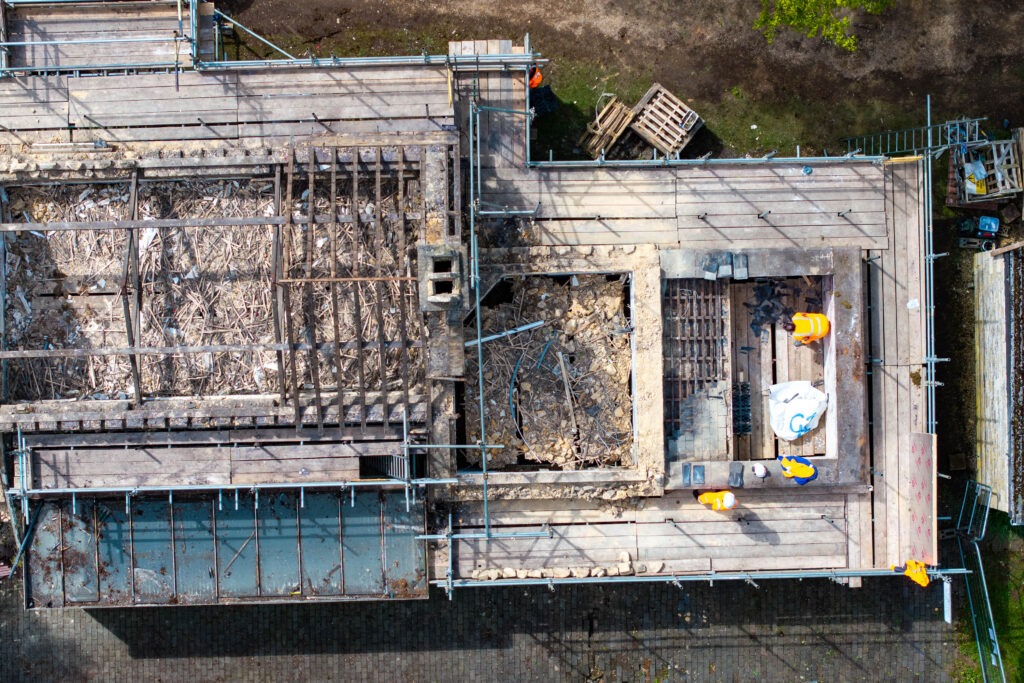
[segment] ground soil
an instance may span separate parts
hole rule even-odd
[[[739,93],[766,106],[784,105],[793,112],[805,146],[834,144],[842,136],[870,132],[924,121],[924,96],[931,93],[936,117],[989,116],[995,126],[1024,124],[1024,99],[1018,95],[1024,83],[1024,15],[1018,0],[993,0],[969,4],[956,0],[897,0],[893,8],[879,16],[854,15],[853,29],[860,39],[860,48],[851,54],[818,40],[783,31],[771,45],[753,27],[761,4],[752,0],[540,0],[514,7],[498,0],[474,0],[442,3],[424,0],[228,0],[219,4],[251,28],[266,35],[312,41],[313,49],[336,54],[410,52],[443,50],[444,41],[521,36],[529,31],[534,48],[553,60],[549,79],[557,95],[559,62],[592,65],[603,70],[659,81],[681,96],[711,106]],[[809,116],[802,122],[799,113],[805,103]]]

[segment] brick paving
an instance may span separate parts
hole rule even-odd
[[[0,681],[289,681],[293,680],[414,681],[780,681],[947,681],[956,653],[953,627],[942,622],[942,589],[938,582],[923,590],[900,578],[866,580],[862,589],[851,590],[826,580],[760,582],[760,588],[745,584],[596,586],[560,588],[553,593],[543,588],[463,589],[450,603],[441,592],[418,602],[150,608],[27,612],[21,609],[20,580],[5,582],[0,593]]]

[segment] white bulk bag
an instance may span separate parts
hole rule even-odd
[[[820,418],[827,408],[827,395],[814,387],[810,381],[792,381],[771,386],[769,394],[770,423],[775,434],[783,440],[792,441],[808,433],[817,426]]]

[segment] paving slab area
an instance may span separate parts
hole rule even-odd
[[[309,604],[83,610],[23,611],[19,579],[0,583],[0,681],[94,680],[111,681],[281,681],[285,680],[488,681],[931,681],[948,681],[957,653],[954,628],[942,622],[942,588],[938,582],[923,590],[903,579],[866,579],[862,589],[852,590],[825,580],[761,582],[759,589],[747,584],[598,586],[558,588],[492,588],[457,592],[451,603],[441,593],[414,603]]]

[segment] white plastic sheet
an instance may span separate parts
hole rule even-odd
[[[792,381],[770,386],[769,398],[770,423],[775,434],[783,440],[791,441],[801,437],[815,428],[827,407],[827,395],[817,389],[809,381]]]

